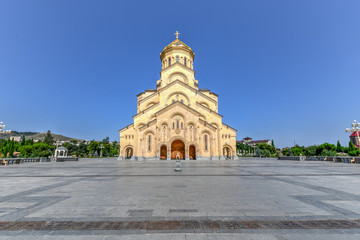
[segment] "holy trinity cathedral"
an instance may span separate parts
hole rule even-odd
[[[190,47],[178,39],[179,32],[175,32],[176,39],[164,48],[160,55],[162,66],[160,73],[160,78],[156,83],[156,89],[147,90],[137,95],[137,113],[133,118],[135,122],[120,130],[120,153],[119,160],[130,159],[141,160],[152,159],[165,160],[178,159],[193,160],[206,159],[213,160],[237,158],[236,153],[236,130],[222,122],[223,116],[218,113],[218,95],[206,89],[200,89],[193,68],[195,54]]]

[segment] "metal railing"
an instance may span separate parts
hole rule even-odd
[[[359,164],[360,162],[360,157],[346,156],[285,156],[281,157],[278,157],[278,160],[284,160],[303,161],[328,161],[344,163],[354,163]]]
[[[35,162],[46,162],[50,160],[47,158],[42,157],[38,157],[36,158],[6,158],[0,159],[0,165],[20,164],[24,163]]]

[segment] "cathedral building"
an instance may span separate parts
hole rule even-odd
[[[137,95],[137,113],[133,118],[133,123],[120,130],[120,149],[119,160],[133,159],[138,160],[169,160],[173,159],[196,160],[206,159],[211,160],[236,159],[236,130],[222,122],[223,116],[218,113],[218,95],[207,89],[199,89],[199,82],[195,79],[194,62],[195,54],[189,46],[180,41],[176,32],[176,39],[164,48],[160,55],[162,67],[160,74],[160,78],[156,83],[156,89],[149,89]]]

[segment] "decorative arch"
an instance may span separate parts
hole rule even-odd
[[[206,119],[205,115],[201,114],[200,114],[199,118],[203,118],[204,121],[206,121]]]
[[[187,84],[188,84],[188,80],[186,76],[182,73],[180,72],[176,72],[172,74],[168,77],[167,83],[168,81],[168,84],[176,80],[179,80]]]
[[[173,129],[180,130],[180,129],[184,129],[185,124],[185,120],[182,114],[175,114],[175,116],[174,114],[170,120],[172,130]]]
[[[183,101],[183,104],[188,105],[190,104],[190,99],[187,95],[182,92],[176,91],[178,92],[174,92],[168,95],[166,99],[166,103],[169,105],[171,104],[173,99],[172,98],[177,95],[179,95],[181,97],[185,99],[185,101]],[[182,100],[181,98],[180,100]]]
[[[126,145],[124,148],[123,146],[122,153],[122,157],[123,155],[125,159],[131,159],[134,155],[134,147],[130,144]]]
[[[168,127],[168,121],[163,121],[160,123],[160,127],[164,126],[164,125]]]
[[[219,125],[217,123],[213,122],[210,123],[210,124],[218,129],[219,129]]]
[[[158,146],[158,150],[160,158],[160,160],[167,160],[168,150],[169,148],[167,143],[163,142],[161,143],[159,143]]]
[[[150,129],[148,129],[144,132],[143,136],[148,135],[150,132],[150,134],[155,135],[155,134],[154,130]]]
[[[189,159],[192,160],[196,160],[197,156],[200,156],[200,150],[199,146],[197,142],[192,141],[188,143],[189,149]],[[191,148],[193,146],[195,151],[193,152]]]
[[[170,115],[170,119],[172,119],[177,115],[181,116],[184,120],[184,122],[186,118],[184,114],[180,112],[176,112]]]
[[[156,102],[151,102],[147,104],[146,107],[147,108],[148,108],[156,104]]]
[[[207,108],[209,108],[209,104],[205,102],[201,102],[198,104],[200,104],[206,107]]]
[[[185,159],[186,153],[186,146],[184,141],[179,139],[172,141],[171,146],[171,159]]]
[[[146,130],[143,135],[144,140],[143,144],[145,145],[146,152],[155,152],[155,135],[154,131],[149,129],[150,130]]]
[[[208,130],[207,129],[203,129],[200,133],[200,138],[201,148],[204,152],[209,153],[211,153],[212,147],[211,145],[212,141],[213,134]]]
[[[210,135],[211,138],[213,134],[213,133],[207,129],[202,129],[200,133],[200,135],[202,135],[206,133]]]
[[[192,121],[190,121],[186,123],[187,128],[188,127],[191,126],[195,127],[197,125]]]
[[[233,159],[233,158],[235,154],[235,152],[232,147],[228,144],[224,144],[222,148],[222,153],[226,160],[227,159]]]
[[[145,125],[145,123],[143,122],[141,122],[137,124],[137,127],[138,129]]]

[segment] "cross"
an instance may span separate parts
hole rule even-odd
[[[176,33],[173,35],[176,35],[176,39],[178,39],[178,35],[180,35],[180,34],[177,30]]]

